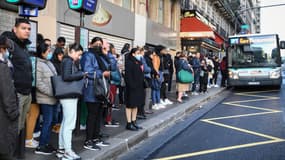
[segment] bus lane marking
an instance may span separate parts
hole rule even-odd
[[[247,114],[236,115],[220,117],[204,119],[200,120],[202,122],[221,127],[237,131],[248,134],[253,135],[264,138],[268,139],[270,140],[244,144],[218,148],[213,149],[205,150],[189,153],[178,155],[160,158],[157,158],[157,160],[173,160],[177,159],[186,158],[214,153],[226,151],[238,149],[251,147],[276,143],[284,142],[285,140],[285,139],[280,138],[256,132],[241,128],[236,127],[229,125],[224,124],[219,122],[215,122],[215,120],[231,119],[236,118],[255,116],[270,114],[279,113],[283,111],[266,108],[264,108],[253,106],[238,104],[240,103],[253,102],[273,100],[281,99],[278,97],[255,95],[253,94],[259,93],[272,92],[276,90],[272,90],[270,91],[249,92],[241,93],[236,93],[236,95],[247,96],[262,98],[263,99],[255,99],[239,101],[233,101],[222,103],[224,104],[233,107],[238,107],[252,109],[258,110],[264,112],[259,112],[255,113]]]

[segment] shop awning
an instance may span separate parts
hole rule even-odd
[[[211,27],[207,25],[198,19],[199,18],[193,17],[190,17],[186,18],[182,18],[181,20],[180,37],[183,38],[211,38],[215,39],[215,35],[214,32]]]
[[[224,43],[224,39],[217,33],[215,31],[214,35],[215,33],[215,40],[214,38],[215,42],[219,45],[222,45]]]

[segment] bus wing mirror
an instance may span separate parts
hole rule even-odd
[[[285,41],[280,41],[280,49],[285,49]]]

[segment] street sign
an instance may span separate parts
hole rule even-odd
[[[38,8],[34,7],[32,7],[25,5],[20,5],[19,8],[19,13],[18,11],[19,16],[30,17],[37,17],[38,15]]]
[[[44,9],[46,5],[46,0],[6,0],[6,2],[11,4],[18,5],[25,5],[31,7],[38,7],[40,9]]]
[[[86,14],[93,14],[95,11],[97,4],[97,0],[67,0],[68,2],[69,8],[76,11],[80,12],[84,12]]]
[[[84,0],[83,7],[83,9],[91,13],[91,12],[94,13],[97,5],[97,0]]]

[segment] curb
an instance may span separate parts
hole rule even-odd
[[[213,98],[217,96],[227,89],[222,88],[217,91],[210,93],[205,97],[200,97],[190,102],[189,100],[182,104],[166,111],[160,114],[155,117],[151,118],[141,124],[145,129],[138,131],[134,132],[130,131],[126,131],[108,140],[112,145],[108,147],[104,148],[99,152],[89,151],[84,149],[80,154],[83,160],[96,160],[94,159],[102,160],[106,159],[110,160],[115,159],[120,155],[130,150],[131,147],[141,142],[145,139],[152,136],[157,134],[169,126],[173,124],[178,120],[184,117],[188,114],[198,109],[204,103]]]

